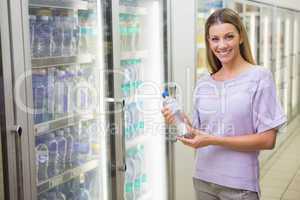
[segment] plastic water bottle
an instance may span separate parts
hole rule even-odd
[[[66,150],[65,167],[67,169],[68,169],[72,168],[73,164],[72,166],[74,146],[74,141],[73,137],[71,133],[71,129],[69,128],[65,128],[64,131],[64,136],[66,140],[67,144]]]
[[[52,16],[52,14],[50,10],[44,9],[42,9],[37,12],[36,20],[35,33],[34,39],[35,37],[37,40],[37,49],[33,52],[37,53],[33,56],[38,57],[45,57],[50,56],[50,49],[52,37],[52,28],[53,30],[52,24],[53,22],[51,14]]]
[[[145,152],[144,145],[138,145],[137,148],[136,159],[140,164],[140,191],[141,195],[147,193],[148,188],[149,190],[147,183],[146,163],[145,162]]]
[[[141,186],[142,170],[142,161],[139,156],[138,154],[139,149],[138,146],[134,148],[133,151],[134,152],[133,157],[135,165],[135,172],[134,189],[135,197],[136,199],[140,198],[142,194],[141,191]]]
[[[127,169],[125,175],[125,200],[133,200],[135,199],[134,186],[135,176],[136,178],[135,169],[135,164],[133,154],[134,156],[134,150],[132,149],[128,149],[127,153],[126,162]]]
[[[35,34],[36,18],[36,16],[32,14],[31,13],[29,17],[30,29],[30,39],[31,53],[32,57],[34,55],[35,47],[35,39],[36,41]]]
[[[71,13],[71,12],[66,11],[62,11],[63,25],[63,46],[62,55],[65,56],[70,56],[75,54],[72,52],[73,48],[72,45],[73,35],[74,21],[74,17]]]
[[[172,113],[175,118],[175,122],[177,127],[178,132],[177,135],[179,136],[183,136],[187,134],[188,133],[187,130],[185,122],[184,124],[184,119],[182,115],[182,110],[180,106],[176,100],[176,99],[169,96],[169,94],[168,90],[165,90],[162,95],[164,99],[163,102],[163,106],[166,107],[170,108],[170,109]]]
[[[46,142],[41,138],[43,137],[38,137],[36,140],[37,145],[35,149],[36,153],[36,157],[37,177],[38,182],[46,180],[48,177],[47,171],[48,169],[49,154],[47,145],[43,143]]]
[[[62,51],[63,33],[63,18],[64,17],[60,16],[60,11],[58,10],[53,10],[53,30],[52,35],[51,56],[60,56],[62,55]]]
[[[57,165],[56,167],[59,174],[64,172],[65,168],[65,164],[67,149],[67,144],[66,140],[64,136],[64,131],[61,129],[57,131],[56,136],[57,144],[58,148]]]
[[[89,192],[85,187],[84,183],[80,183],[80,188],[79,193],[76,199],[77,200],[90,200],[91,198],[90,199],[90,194]]]
[[[45,138],[47,141],[48,150],[49,154],[48,171],[48,178],[50,178],[58,174],[57,166],[58,156],[58,145],[55,136],[55,134],[51,133]]]
[[[82,164],[88,161],[89,160],[90,152],[90,135],[88,127],[88,122],[83,122],[79,131],[80,131],[79,134],[79,156],[78,154],[79,159],[79,163]]]
[[[52,120],[54,119],[55,107],[55,96],[54,92],[55,84],[55,79],[56,69],[54,68],[49,68],[47,71],[47,77],[48,75],[47,82],[47,120]]]
[[[91,149],[91,155],[93,159],[99,158],[100,154],[100,132],[98,130],[97,122],[95,121],[93,121],[89,126],[90,141]]]
[[[64,116],[66,108],[65,107],[65,87],[64,83],[65,73],[63,70],[59,70],[56,72],[56,76],[55,78],[56,80],[54,86],[54,102],[55,100],[54,109],[54,118],[56,119]]]
[[[56,192],[56,200],[66,200],[66,197],[64,193],[60,192]]]
[[[47,77],[46,70],[34,70],[32,74],[33,95],[34,107],[34,120],[35,124],[40,123],[46,120],[45,116],[46,112],[47,100],[47,87],[46,89],[47,81]]]
[[[69,128],[72,130],[70,130],[73,137],[73,150],[72,163],[72,167],[76,167],[76,166],[80,165],[79,160],[80,143],[80,139],[79,135],[80,125],[76,125]]]

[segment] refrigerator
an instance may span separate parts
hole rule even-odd
[[[52,199],[61,200],[99,200],[139,200],[148,199],[165,200],[171,196],[169,187],[171,166],[167,160],[172,153],[169,148],[172,143],[166,139],[167,130],[161,113],[162,103],[161,93],[167,88],[169,66],[168,59],[168,22],[169,2],[164,0],[123,0],[117,1],[101,0],[31,0],[10,2],[1,0],[1,41],[3,64],[2,68],[5,79],[4,83],[2,112],[6,118],[2,118],[1,131],[8,133],[4,142],[7,147],[3,160],[6,177],[5,199],[46,200]]]

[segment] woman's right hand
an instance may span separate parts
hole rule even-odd
[[[162,113],[166,123],[169,124],[175,124],[175,118],[173,114],[172,113],[171,109],[165,106],[161,111]]]

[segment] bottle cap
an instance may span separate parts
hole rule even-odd
[[[162,94],[163,99],[164,98],[170,95],[169,94],[169,93],[167,89],[166,88]]]

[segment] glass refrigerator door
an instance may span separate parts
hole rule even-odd
[[[275,70],[272,68],[272,40],[273,42],[272,33],[272,21],[273,23],[272,16],[272,9],[268,7],[262,7],[260,10],[261,21],[260,24],[261,29],[259,46],[260,50],[260,59],[258,64],[270,69],[271,71]]]
[[[298,61],[299,61],[299,54],[298,56],[299,48],[299,20],[296,15],[294,18],[293,25],[294,23],[293,30],[293,52],[292,50],[293,63],[292,68],[293,66],[292,73],[293,74],[292,77],[293,77],[292,82],[292,115],[293,117],[297,115],[298,114],[298,110],[299,96],[299,89],[300,91],[299,82],[299,73],[300,73]]]
[[[245,7],[245,11],[243,15],[243,19],[246,27],[246,29],[248,32],[250,45],[252,50],[252,54],[254,58],[257,63],[260,63],[259,52],[259,46],[260,26],[260,8],[252,5],[246,5]]]
[[[119,60],[123,76],[120,86],[122,95],[125,100],[125,129],[126,163],[127,169],[125,174],[124,193],[124,199],[129,200],[151,199],[160,200],[166,199],[167,193],[166,154],[164,121],[160,112],[161,108],[161,94],[165,80],[164,53],[164,7],[164,1],[160,0],[120,0],[118,13],[119,21],[119,42],[120,56]]]
[[[102,10],[100,1],[92,0],[87,1],[79,0],[56,1],[44,0],[29,0],[30,45],[31,49],[33,109],[34,127],[33,133],[35,137],[35,161],[37,199],[42,200],[54,199],[59,200],[108,199],[107,189],[109,181],[107,171],[107,148],[102,127],[106,119],[99,113],[104,110],[103,101],[104,92],[102,84],[103,76],[101,72],[104,66],[103,57],[103,39]]]

